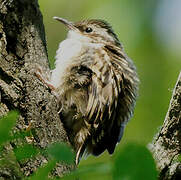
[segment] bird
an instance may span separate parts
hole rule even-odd
[[[68,31],[67,38],[60,43],[55,58],[55,68],[52,70],[49,82],[47,83],[57,97],[60,108],[60,118],[67,133],[70,142],[76,152],[76,156],[75,160],[77,165],[79,163],[83,155],[87,155],[91,154],[97,156],[107,150],[109,154],[113,154],[116,146],[121,140],[126,124],[133,115],[135,105],[138,95],[139,78],[138,77],[136,68],[132,60],[126,54],[121,43],[109,23],[104,20],[98,19],[89,19],[76,22],[72,22],[60,17],[54,17],[54,19],[64,24]]]

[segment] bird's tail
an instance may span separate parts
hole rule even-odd
[[[85,143],[81,145],[78,149],[76,153],[76,165],[78,165],[80,161],[83,156],[87,156],[85,155],[86,153],[86,144]]]

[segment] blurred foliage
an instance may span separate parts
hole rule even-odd
[[[49,147],[47,149],[48,154],[52,156],[52,157],[58,161],[63,161],[63,162],[68,164],[72,164],[74,163],[75,155],[74,157],[72,150],[71,152],[70,146],[69,148],[66,144],[60,143],[56,143],[54,144],[53,144]]]
[[[54,168],[56,164],[56,160],[52,159],[54,160],[51,160],[45,165],[39,168],[38,169],[34,174],[33,172],[33,175],[26,179],[29,180],[46,180],[50,179],[48,177],[49,172]]]
[[[155,24],[162,24],[158,22],[157,14],[162,15],[161,6],[161,2],[167,2],[163,0],[158,1],[156,0],[105,0],[99,1],[93,0],[89,1],[79,0],[74,1],[60,0],[56,0],[52,1],[48,0],[39,0],[40,7],[44,18],[44,22],[48,47],[49,60],[52,68],[54,67],[54,57],[59,43],[66,38],[67,29],[63,25],[52,19],[53,16],[59,16],[67,19],[71,21],[78,21],[84,19],[94,18],[107,20],[112,25],[115,32],[118,36],[123,45],[125,50],[130,58],[135,62],[140,79],[140,86],[139,97],[136,106],[134,116],[128,124],[125,131],[123,139],[116,149],[116,152],[120,151],[126,144],[133,141],[145,145],[152,141],[153,137],[163,122],[167,111],[172,92],[180,70],[181,70],[181,54],[179,57],[178,53],[173,53],[165,43],[170,41],[164,41],[164,36],[159,32],[159,28],[155,28]],[[98,157],[89,156],[87,160],[81,161],[81,166],[88,165],[93,162],[107,162],[112,161],[112,157],[106,152]],[[106,177],[103,176],[94,178],[94,180],[103,178],[106,180]],[[171,26],[171,20],[168,22],[166,18],[167,24]],[[164,31],[168,30],[166,27]],[[111,179],[109,176],[107,179]]]
[[[4,116],[4,117],[0,119],[0,146],[10,139],[10,131],[15,124],[18,117],[18,113],[16,111],[12,111],[6,116]]]
[[[96,163],[89,165],[80,167],[74,171],[68,174],[61,178],[55,178],[62,180],[69,180],[82,179],[86,180],[91,179],[99,176],[104,180],[104,176],[109,177],[114,180],[138,180],[136,179],[143,180],[141,179],[156,180],[157,178],[157,172],[156,168],[155,163],[151,154],[144,146],[132,143],[126,146],[119,152],[114,155],[112,162],[102,163]],[[74,165],[74,160],[75,158],[70,147],[62,143],[55,143],[52,144],[44,150],[40,149],[29,144],[25,144],[20,147],[16,147],[14,150],[14,155],[10,153],[12,158],[9,161],[15,161],[14,165],[18,167],[18,162],[24,159],[29,159],[35,156],[39,153],[48,153],[48,163],[38,168],[36,172],[35,172],[29,177],[25,179],[30,180],[50,179],[48,176],[49,172],[54,168],[57,162],[61,162],[70,164]],[[11,134],[12,137],[11,130],[18,117],[18,113],[17,114],[15,111],[8,113],[8,115],[0,119],[0,123],[4,124],[8,127],[7,131],[1,131],[2,139],[1,137],[1,142],[5,143],[15,138],[12,138],[6,134]],[[1,163],[5,162],[1,157]],[[6,164],[8,161],[6,158]]]
[[[32,146],[34,145],[29,144],[25,144],[25,145],[14,149],[14,152],[17,160],[19,161],[24,159],[28,159],[33,157],[37,155],[38,154],[38,150],[37,149]]]
[[[122,179],[131,180],[156,180],[158,176],[154,160],[150,152],[144,146],[136,144],[129,144],[119,152],[115,159],[114,167],[113,172],[113,179],[116,180]]]

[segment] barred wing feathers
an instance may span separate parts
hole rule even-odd
[[[89,99],[88,97],[87,113],[86,115],[88,123],[92,125],[91,131],[91,145],[88,144],[88,151],[91,151],[94,155],[98,155],[102,153],[106,148],[111,155],[113,153],[116,145],[121,139],[124,129],[125,125],[133,111],[134,102],[137,94],[133,92],[133,81],[131,75],[135,76],[134,71],[134,67],[130,66],[130,61],[126,59],[125,55],[122,53],[122,49],[118,47],[106,46],[103,50],[99,49],[95,55],[95,61],[91,67],[92,73],[92,81],[89,87],[88,92]],[[131,77],[125,77],[124,75],[125,71],[131,71],[128,73]],[[128,68],[128,70],[124,69]]]

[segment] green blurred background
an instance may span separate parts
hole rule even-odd
[[[95,18],[107,20],[112,26],[118,36],[130,58],[132,58],[136,66],[141,81],[140,86],[139,97],[136,106],[134,116],[128,124],[125,131],[124,136],[121,142],[116,148],[116,152],[130,142],[135,142],[146,145],[152,141],[153,137],[163,122],[169,105],[169,101],[176,81],[181,68],[181,0],[175,0],[173,1],[167,0],[103,0],[99,1],[95,0],[91,0],[87,1],[83,0],[39,0],[40,7],[43,15],[47,41],[48,51],[51,68],[54,68],[54,58],[59,42],[65,39],[67,31],[63,25],[52,19],[53,16],[59,16],[67,19],[71,21],[77,21],[90,18]],[[103,162],[110,161],[115,156],[109,156],[107,152],[98,157],[89,156],[86,160],[82,160],[80,166],[96,162]],[[94,179],[111,179],[111,177],[96,176]]]

